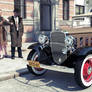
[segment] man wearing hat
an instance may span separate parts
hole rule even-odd
[[[19,15],[19,11],[20,10],[16,9],[14,11],[14,16],[12,16],[8,18],[11,25],[10,24],[10,28],[11,42],[11,58],[14,59],[15,59],[15,49],[17,46],[18,56],[19,58],[23,58],[22,53],[21,47],[22,45],[22,40],[23,32],[24,32],[22,19]]]

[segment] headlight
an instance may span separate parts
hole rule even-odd
[[[48,38],[47,36],[43,35],[39,35],[38,39],[39,43],[44,44],[47,42]]]
[[[73,40],[75,39],[71,36],[66,36],[65,38],[65,42],[67,46],[72,46],[73,44]]]

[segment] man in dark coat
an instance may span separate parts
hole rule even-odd
[[[10,24],[10,28],[11,42],[11,58],[14,59],[15,59],[15,47],[17,47],[18,52],[18,56],[19,58],[23,58],[22,53],[21,47],[22,45],[22,36],[24,31],[22,19],[19,15],[19,10],[15,9],[14,12],[14,16],[12,16],[8,18],[11,25]]]

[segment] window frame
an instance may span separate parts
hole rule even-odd
[[[69,12],[69,8],[70,4],[69,6],[69,0],[63,0],[63,20],[69,20],[69,14],[70,16]],[[67,5],[67,10],[64,9],[65,5],[65,1],[66,1],[68,6]],[[67,12],[67,16],[66,14],[67,18],[65,18],[65,17],[65,11]]]
[[[76,15],[84,14],[85,13],[85,6],[82,5],[77,5],[75,6],[75,13]],[[78,8],[78,12],[76,12],[76,8]],[[82,12],[81,12],[81,9],[82,9]],[[83,9],[82,9],[83,8]]]
[[[21,1],[21,0],[14,0],[14,9],[18,9],[21,12],[19,14],[24,19],[26,18],[26,0],[23,0]],[[23,5],[21,3],[23,3]],[[23,13],[24,15],[22,15]],[[21,7],[23,7],[21,8]],[[22,9],[23,8],[23,10]],[[22,2],[23,1],[23,2]]]

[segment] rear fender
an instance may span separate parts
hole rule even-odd
[[[87,55],[92,54],[92,47],[86,47],[82,48],[79,48],[74,51],[76,52],[74,52],[68,57],[66,61],[65,60],[63,64],[66,66],[70,67],[74,67],[77,61],[78,61],[86,57]]]
[[[83,47],[85,48],[80,48],[76,50],[75,50],[74,54],[77,56],[85,56],[89,54],[92,54],[92,47]]]

